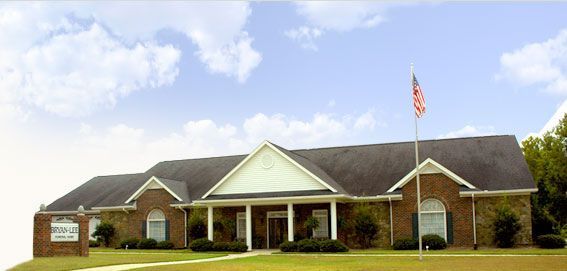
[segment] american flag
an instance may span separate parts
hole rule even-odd
[[[426,110],[426,106],[424,97],[420,86],[414,74],[413,75],[413,98],[415,111],[416,115],[418,118],[422,117]]]

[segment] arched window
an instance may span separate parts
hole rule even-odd
[[[153,209],[149,214],[147,220],[147,238],[151,238],[157,241],[162,241],[166,240],[166,224],[164,212],[159,209]]]
[[[431,234],[435,234],[447,240],[446,227],[446,212],[443,203],[438,200],[434,199],[428,199],[423,201],[421,205],[421,235]]]

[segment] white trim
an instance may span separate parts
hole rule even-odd
[[[240,231],[240,227],[239,220],[244,220],[244,229],[246,232],[246,212],[237,212],[236,215],[236,238],[239,239],[245,239],[246,237],[246,233],[244,233],[244,236],[239,236]]]
[[[379,201],[377,202],[384,201],[398,201],[403,199],[402,194],[393,194],[391,195],[386,195],[366,196],[355,196],[350,198],[351,200],[356,201]]]
[[[289,219],[288,211],[267,211],[266,214],[266,226],[267,230],[266,235],[267,248],[269,249],[270,245],[270,229],[269,219],[278,219],[282,218]],[[289,228],[288,230],[288,235],[289,233]]]
[[[324,220],[327,227],[326,226],[326,231],[327,231],[325,236],[315,236],[316,229],[312,229],[312,234],[313,238],[328,238],[329,236],[329,221],[328,223],[329,217],[329,213],[327,209],[315,209],[313,210],[312,211],[312,216],[315,218],[325,218]],[[321,227],[321,225],[318,226]]]
[[[99,206],[90,208],[93,210],[108,211],[123,211],[127,212],[129,210],[136,210],[137,208],[136,202],[135,201],[133,205],[117,206]]]
[[[325,199],[347,199],[351,198],[343,194],[335,194],[333,195],[304,196],[285,197],[267,198],[253,198],[231,199],[207,200],[195,200],[194,203],[196,205],[201,204],[206,206],[210,205],[221,206],[240,206],[244,203],[258,205],[273,205],[286,204],[290,201],[294,203],[321,203],[320,200]]]
[[[60,215],[75,215],[79,213],[78,211],[40,211],[36,213],[40,213],[43,214]],[[91,211],[89,210],[90,211],[86,211],[80,212],[84,214],[91,215],[100,214],[100,211],[96,210]]]
[[[167,226],[165,222],[166,221],[165,217],[165,213],[161,209],[157,208],[153,208],[148,214],[146,218],[146,238],[150,238],[150,222],[159,222],[163,221],[164,223],[164,240],[168,239],[167,238],[166,233],[167,229],[166,228]],[[156,211],[160,211],[163,215],[164,218],[162,219],[149,219],[150,215]],[[163,240],[160,240],[157,242],[161,241]]]
[[[471,189],[476,189],[476,187],[443,166],[437,162],[430,158],[425,159],[419,166],[420,169],[429,164],[430,164],[438,168],[444,174],[460,185],[464,185]],[[402,187],[412,179],[416,174],[416,169],[414,169],[405,176],[395,184],[391,188],[386,191],[388,192],[392,192],[401,187]],[[420,175],[424,175],[424,173],[420,173]]]
[[[258,152],[265,146],[267,146],[290,162],[294,165],[299,168],[317,181],[324,186],[333,192],[337,192],[337,190],[306,169],[274,146],[268,141],[264,141],[257,147],[243,160],[235,167],[228,173],[216,184],[208,191],[201,197],[204,199],[212,193],[229,178],[239,169],[245,164]]]
[[[443,211],[421,211],[421,215],[426,214],[430,214],[443,213],[444,238],[447,243],[447,211],[445,206],[442,202],[438,200],[433,198],[430,198],[425,200],[419,205],[423,205],[426,202],[431,201],[435,201],[440,203],[443,208]],[[423,233],[422,229],[418,232]],[[421,226],[423,227],[423,223]]]
[[[529,195],[532,193],[538,192],[538,188],[530,188],[528,189],[521,189],[503,190],[499,190],[487,191],[489,190],[481,191],[463,191],[459,192],[461,198],[462,197],[472,197],[473,193],[476,197],[482,197],[499,196],[506,195],[510,196],[521,195]]]
[[[133,194],[125,201],[126,204],[136,199],[147,189],[150,184],[154,181],[160,185],[162,187],[170,194],[174,197],[179,201],[184,201],[179,196],[172,191],[165,185],[160,181],[158,177],[153,176],[147,181]]]

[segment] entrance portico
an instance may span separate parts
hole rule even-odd
[[[245,241],[249,248],[278,248],[280,243],[287,241],[294,241],[296,235],[303,237],[311,236],[321,238],[337,239],[337,199],[333,197],[322,197],[314,198],[304,197],[292,199],[256,199],[242,206],[242,200],[234,201],[209,201],[203,200],[198,203],[207,206],[208,213],[207,218],[209,240],[214,240],[214,230],[215,216],[217,220],[236,218],[236,238]],[[308,233],[304,226],[305,220],[312,216],[320,220],[319,230]],[[216,241],[233,241],[223,237],[218,237],[224,239]],[[245,236],[241,236],[241,232],[245,232]],[[245,230],[240,229],[245,225]]]

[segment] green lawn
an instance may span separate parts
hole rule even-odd
[[[426,257],[422,263],[416,257],[376,256],[356,256],[352,257],[328,256],[277,255],[262,256],[214,262],[163,266],[158,267],[160,271],[192,270],[203,271],[241,271],[264,270],[276,271],[291,270],[299,271],[328,270],[346,271],[353,270],[406,270],[410,271],[417,270],[495,270],[546,270],[551,271],[556,270],[567,271],[567,256],[552,256],[482,257],[463,256],[445,257]],[[155,268],[135,269],[142,271],[156,270]]]
[[[167,261],[177,261],[216,257],[227,255],[226,253],[222,254],[218,253],[193,253],[187,250],[172,250],[171,253],[163,253],[168,251],[152,250],[148,253],[141,253],[144,251],[132,250],[127,253],[123,250],[111,250],[118,253],[91,253],[89,257],[54,257],[36,258],[16,266],[9,270],[48,270],[52,271],[67,270],[82,268],[120,264],[158,262]],[[98,249],[96,251],[103,251]]]
[[[506,255],[510,254],[517,255],[567,255],[567,248],[559,249],[524,248],[503,249],[497,248],[481,248],[477,250],[457,248],[457,249],[436,250],[428,251],[423,251],[424,255],[431,254],[457,254],[459,255],[466,254],[499,255]],[[363,250],[357,249],[359,250],[351,250],[347,253],[352,254],[419,254],[418,250],[399,250],[377,249],[371,249]]]

